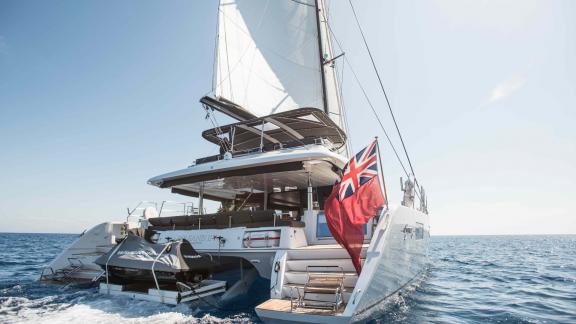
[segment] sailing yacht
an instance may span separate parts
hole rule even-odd
[[[199,99],[213,127],[202,132],[202,137],[219,148],[219,154],[201,157],[185,168],[153,177],[147,183],[178,195],[196,198],[197,204],[185,203],[176,208],[169,208],[170,203],[142,203],[128,213],[126,220],[100,224],[87,231],[57,257],[41,274],[44,280],[74,280],[101,281],[108,293],[127,290],[127,285],[115,289],[110,267],[119,255],[145,257],[157,253],[147,274],[160,292],[161,287],[154,267],[168,248],[149,249],[143,254],[134,249],[144,246],[131,233],[141,232],[147,243],[165,246],[176,240],[195,252],[194,256],[171,252],[181,262],[209,254],[213,278],[224,272],[235,271],[241,274],[239,279],[215,290],[223,301],[246,297],[247,289],[258,277],[269,280],[269,297],[254,308],[259,317],[266,322],[304,322],[317,323],[357,321],[372,316],[378,306],[394,295],[422,273],[426,263],[429,238],[429,219],[425,198],[416,203],[417,183],[410,177],[403,186],[404,198],[398,206],[384,204],[364,227],[364,243],[361,250],[362,271],[357,273],[346,250],[335,241],[328,228],[324,205],[350,156],[346,120],[342,106],[324,0],[289,0],[275,1],[221,0],[218,9],[218,29],[212,94]],[[184,283],[177,283],[174,302],[181,302]],[[208,212],[207,201],[220,203],[218,211]],[[214,117],[223,114],[231,123],[221,126]],[[130,251],[121,246],[128,236],[135,244]],[[121,270],[121,263],[114,263],[114,269]],[[178,274],[164,280],[177,280]],[[123,271],[123,277],[130,277],[130,272]],[[188,289],[188,296],[196,291]]]

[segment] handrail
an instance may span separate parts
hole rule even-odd
[[[56,275],[55,274],[55,273],[52,267],[48,266],[44,267],[43,266],[42,271],[40,277],[40,281],[41,281],[46,277],[49,275],[45,274],[44,273],[46,269],[50,270],[52,276]]]
[[[231,152],[233,157],[237,157],[255,154],[258,154],[264,152],[276,151],[286,149],[300,148],[305,147],[309,145],[319,145],[327,147],[330,150],[334,150],[335,146],[330,140],[322,137],[312,138],[304,142],[300,140],[296,141],[281,142],[277,144],[273,143],[269,143],[264,145],[262,149],[258,146],[252,148],[234,151]],[[223,160],[224,156],[220,154],[199,158],[195,160],[195,165],[198,165]]]
[[[119,248],[126,240],[127,236],[121,241],[123,242],[118,243],[114,250],[113,251],[109,256],[105,264],[106,279],[107,291],[108,296],[110,293],[109,277],[108,266],[109,262],[114,255],[115,255]]]
[[[313,266],[309,265],[305,267],[308,277],[307,281],[302,288],[302,295],[300,292],[300,287],[296,286],[291,286],[290,295],[290,303],[291,311],[298,307],[303,307],[322,308],[331,307],[334,312],[338,312],[338,310],[343,301],[342,293],[344,288],[344,280],[345,276],[343,266],[325,265]],[[315,293],[314,288],[333,289],[334,297],[334,302],[316,302],[312,305],[308,306],[305,302],[307,293]],[[336,286],[332,285],[328,286],[325,283],[320,286],[313,286],[318,284],[317,280],[323,277],[315,274],[320,274],[319,273],[340,275],[330,277],[336,279]],[[316,272],[310,271],[315,268],[335,268],[340,270],[340,273],[336,272]],[[294,304],[294,290],[296,290],[298,296]],[[314,278],[311,274],[315,275]],[[319,292],[324,294],[325,292]]]
[[[168,247],[170,247],[173,242],[168,242],[152,263],[151,270],[155,284],[161,299],[161,302],[164,303],[164,297],[163,293],[160,289],[154,269],[156,263],[162,254],[166,251]]]
[[[311,273],[315,273],[314,271],[310,271],[311,268],[336,268],[340,270],[340,273],[343,278],[345,276],[344,271],[342,266],[327,265],[323,265],[315,266],[307,265],[306,267],[307,273],[308,276]],[[336,273],[335,271],[334,273]]]
[[[194,214],[194,203],[190,201],[191,202],[180,202],[164,200],[162,202],[160,210],[158,214],[158,218],[162,216],[162,212],[183,212],[184,215],[193,214]],[[181,205],[182,210],[176,209],[166,209],[165,207],[166,205],[170,206],[171,205]],[[190,213],[187,211],[191,210],[191,212]]]
[[[126,217],[126,222],[128,222],[131,216],[132,217],[140,217],[143,215],[135,215],[136,212],[142,210],[142,211],[146,209],[148,207],[154,207],[156,210],[158,207],[158,203],[153,201],[141,201],[131,210],[128,206],[127,211],[128,215]]]
[[[146,208],[151,207],[155,208],[158,212],[157,217],[161,217],[166,214],[169,214],[166,216],[184,215],[188,216],[191,215],[195,215],[199,214],[199,211],[192,201],[184,202],[171,201],[165,200],[160,203],[151,201],[142,201],[138,203],[133,209],[127,208],[128,214],[126,218],[126,222],[130,222],[129,221],[131,217],[137,217],[141,220],[143,215],[136,212],[146,210]],[[159,211],[158,208],[159,204],[160,206]]]
[[[212,254],[205,252],[207,253],[198,253],[201,255],[208,255],[210,258],[211,262],[213,262],[213,258]]]

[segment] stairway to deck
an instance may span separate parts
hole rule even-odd
[[[95,247],[92,251],[88,252],[85,251],[81,252],[70,251],[66,256],[67,265],[55,270],[49,267],[44,270],[41,277],[41,280],[50,280],[64,283],[79,282],[94,282],[100,279],[105,272],[93,262],[108,250],[109,250],[109,247]]]
[[[343,274],[343,297],[344,303],[347,303],[358,279],[358,277],[347,251],[342,248],[338,245],[317,245],[288,251],[286,261],[284,276],[284,283],[282,289],[282,298],[288,298],[297,295],[295,289],[303,290],[309,278],[310,271],[307,267],[313,267],[314,274],[318,276],[326,275],[326,277]],[[312,301],[320,301],[325,302],[334,300],[334,295],[330,293],[322,293],[308,293],[305,298]],[[360,258],[364,261],[365,255],[365,248]]]

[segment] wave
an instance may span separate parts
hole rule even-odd
[[[186,305],[171,306],[142,301],[128,300],[121,298],[109,298],[105,296],[95,296],[91,293],[81,293],[77,292],[69,295],[58,296],[54,295],[35,299],[23,297],[0,297],[0,322],[7,324],[18,323],[78,323],[85,322],[88,318],[91,323],[111,324],[126,323],[253,323],[256,319],[248,314],[239,314],[226,317],[219,317],[208,314],[203,314],[197,309],[190,308]],[[67,298],[68,302],[61,302]]]

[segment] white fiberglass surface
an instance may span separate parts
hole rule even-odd
[[[204,194],[227,198],[232,198],[235,194],[245,192],[252,192],[256,193],[275,188],[284,188],[288,187],[302,189],[308,186],[308,170],[299,170],[297,171],[287,171],[281,172],[260,174],[247,176],[237,176],[207,181],[204,182]],[[320,161],[320,163],[312,165],[310,175],[313,186],[324,186],[333,185],[337,178],[337,174],[333,172],[329,163]],[[173,187],[176,188],[194,192],[198,192],[200,187],[200,183],[183,184]]]
[[[191,166],[185,169],[175,171],[154,177],[149,179],[148,183],[154,185],[159,186],[164,180],[197,174],[206,174],[225,170],[229,170],[270,165],[300,161],[309,163],[314,169],[316,164],[324,165],[324,163],[332,164],[342,168],[348,159],[319,145],[310,145],[302,148],[259,153],[236,157],[228,160],[227,159]]]

